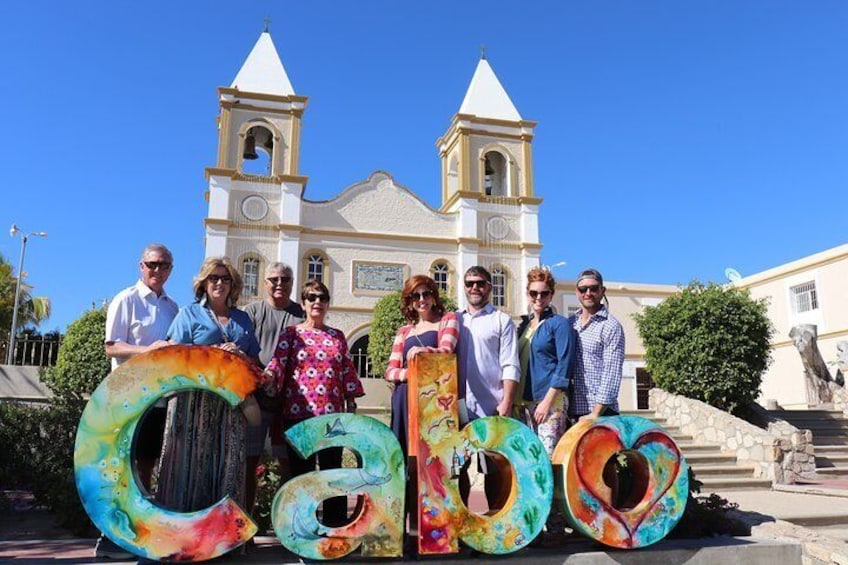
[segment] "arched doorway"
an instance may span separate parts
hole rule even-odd
[[[358,338],[350,348],[350,352],[359,377],[360,379],[373,378],[383,378],[383,375],[378,375],[372,374],[371,366],[371,361],[367,353],[369,342],[369,335],[367,334]]]

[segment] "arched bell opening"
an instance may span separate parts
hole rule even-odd
[[[496,151],[489,151],[484,158],[484,191],[487,196],[507,196],[507,162],[503,155]]]
[[[273,156],[275,143],[273,133],[268,129],[258,125],[252,127],[245,132],[244,137],[242,155],[242,173],[251,174],[262,176],[272,176],[273,172]]]

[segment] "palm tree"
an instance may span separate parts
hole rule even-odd
[[[12,264],[0,253],[0,339],[7,341],[11,325],[17,281]],[[20,292],[17,324],[19,331],[27,326],[37,326],[51,315],[51,301],[46,297],[33,297],[30,292],[32,287],[23,281]]]

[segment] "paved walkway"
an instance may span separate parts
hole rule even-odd
[[[800,525],[832,529],[838,539],[843,534],[848,535],[848,529],[843,533],[841,524],[848,525],[848,479],[826,479],[815,483],[781,488],[788,491],[759,489],[719,492],[721,496],[739,504],[740,510],[759,513],[763,520],[781,519]],[[52,524],[50,516],[42,511],[13,508],[0,518],[0,564],[72,564],[97,562],[92,558],[95,539],[68,537],[64,531]],[[526,549],[510,557],[474,556],[473,561],[479,564],[490,562],[532,563],[539,565],[550,562],[562,563],[565,556],[571,555],[597,553],[601,547],[579,536],[562,547],[551,549]],[[275,537],[257,537],[255,549],[246,555],[231,554],[211,563],[302,563],[297,557],[285,550]],[[663,542],[654,547],[659,551],[672,551],[688,542],[679,540]],[[439,559],[439,563],[460,563],[473,557],[467,550],[452,559]],[[122,561],[101,561],[115,564],[135,564],[138,560]],[[356,559],[346,558],[344,563],[356,563]],[[695,540],[703,544],[713,543],[706,540]],[[616,552],[616,560],[623,555]],[[379,560],[380,564],[393,561]]]

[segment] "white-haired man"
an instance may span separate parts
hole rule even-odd
[[[273,262],[268,265],[265,272],[265,299],[248,304],[244,309],[253,323],[256,338],[261,348],[259,359],[264,368],[273,356],[281,332],[284,328],[301,323],[305,317],[301,305],[290,300],[293,286],[293,272],[290,266],[281,262]],[[257,480],[256,470],[259,465],[266,441],[270,431],[272,447],[272,454],[279,460],[281,480],[287,480],[289,473],[289,465],[285,443],[282,438],[281,399],[268,397],[260,388],[254,394],[261,410],[261,424],[248,426],[246,453],[247,471],[247,486],[246,490],[248,510],[252,511],[254,506]]]
[[[164,286],[172,271],[173,258],[169,248],[154,242],[143,249],[139,263],[140,278],[134,285],[119,292],[110,302],[107,312],[105,335],[105,352],[111,359],[113,370],[130,357],[169,345],[165,339],[169,327],[178,311],[178,306],[165,292]],[[167,406],[161,401],[149,411],[138,429],[134,453],[139,477],[143,485],[149,490],[155,463],[161,452]],[[101,535],[95,550],[95,557],[112,558],[128,558],[132,555],[126,552]]]

